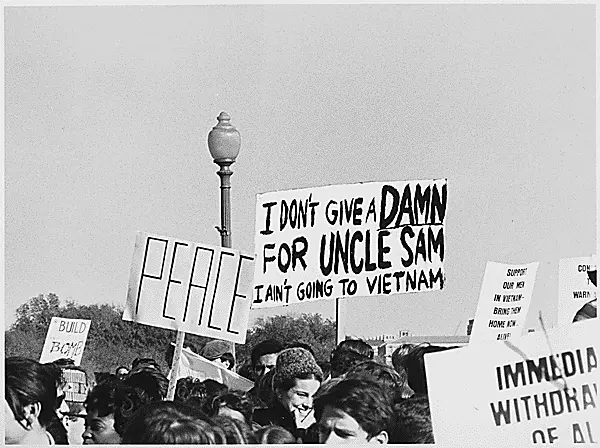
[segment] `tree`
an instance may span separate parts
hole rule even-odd
[[[328,364],[331,352],[335,348],[336,338],[335,322],[324,318],[319,314],[303,314],[299,315],[280,315],[258,318],[253,328],[249,329],[245,345],[239,346],[237,353],[239,366],[250,362],[250,356],[252,348],[261,341],[268,339],[274,339],[280,341],[284,346],[297,342],[306,343],[313,348],[317,362],[321,365]]]

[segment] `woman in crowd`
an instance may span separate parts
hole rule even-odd
[[[84,444],[120,444],[124,428],[131,417],[140,406],[141,399],[132,388],[126,385],[115,375],[110,375],[92,389],[88,395],[85,403],[87,412],[85,430],[83,434]]]
[[[321,370],[310,352],[302,348],[291,348],[282,351],[278,356],[273,379],[274,401],[268,408],[258,409],[254,411],[254,422],[261,426],[274,425],[281,426],[290,432],[295,438],[302,438],[307,428],[315,422],[313,411],[313,396],[318,389],[323,379]]]
[[[5,360],[5,443],[21,445],[54,445],[55,441],[46,428],[56,416],[55,409],[57,394],[57,379],[51,369],[33,360],[19,357],[10,357]]]
[[[267,444],[277,444],[275,445],[284,444],[296,444],[297,442],[296,438],[288,431],[281,427],[272,425],[263,427],[254,432],[254,436],[257,443],[262,445]]]

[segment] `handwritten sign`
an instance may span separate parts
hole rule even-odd
[[[426,355],[425,360],[431,411],[435,442],[443,446],[470,446],[479,441],[487,446],[529,446],[533,445],[575,446],[600,442],[600,431],[597,406],[598,350],[598,320],[590,320],[573,325],[551,329],[546,334],[540,331],[517,337],[503,343],[473,346]]]
[[[318,300],[357,296],[372,296],[438,290],[444,288],[445,224],[447,201],[447,179],[434,180],[379,182],[332,186],[259,194],[257,198],[256,229],[256,260],[254,282],[253,308],[264,308]]]
[[[62,358],[72,359],[75,365],[80,365],[88,334],[90,328],[91,320],[81,319],[71,319],[59,317],[52,317],[47,333],[39,362],[44,363],[52,362]]]
[[[179,363],[177,379],[183,378],[191,376],[200,380],[212,379],[228,386],[230,390],[248,391],[254,386],[254,382],[247,379],[230,370],[199,355],[194,353],[188,349],[184,348],[179,359]]]
[[[523,265],[511,265],[492,262],[487,262],[486,269],[469,343],[483,343],[496,340],[506,340],[512,337],[521,335],[531,300],[536,273],[539,263],[535,262]]]
[[[71,369],[67,367],[63,369],[62,376],[65,383],[63,390],[65,393],[65,400],[72,402],[83,403],[87,396],[88,390],[87,377],[85,372],[77,369]]]
[[[241,343],[245,343],[251,301],[254,264],[253,257],[232,249],[219,247],[140,232],[137,234],[126,305],[123,315],[123,320]]]
[[[596,269],[595,264],[595,257],[576,257],[574,258],[567,258],[559,260],[558,285],[558,289],[557,326],[567,325],[572,323],[575,315],[581,307],[594,298],[595,288],[588,275],[587,271]]]

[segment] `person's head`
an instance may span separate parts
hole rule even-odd
[[[211,419],[214,427],[215,425],[222,430],[225,435],[226,443],[230,445],[249,444],[254,444],[256,441],[250,427],[245,422],[235,418],[231,418],[223,415],[217,415]]]
[[[153,444],[222,444],[226,441],[222,432],[215,429],[202,413],[183,403],[170,401],[159,401],[144,405],[132,418],[123,435],[123,444],[136,444],[140,445]]]
[[[216,397],[212,401],[212,409],[211,416],[223,416],[243,422],[247,424],[252,424],[253,404],[247,395],[237,391],[232,391]]]
[[[316,360],[316,355],[314,350],[312,346],[309,344],[303,342],[297,341],[287,344],[284,348],[284,349],[293,348],[302,348],[310,352]]]
[[[205,400],[207,396],[207,392],[205,384],[199,379],[194,377],[187,377],[185,378],[181,378],[177,381],[175,393],[174,400],[184,402],[193,397],[197,397],[201,400]]]
[[[211,379],[205,379],[202,383],[206,391],[206,398],[204,401],[204,406],[202,410],[209,416],[212,412],[212,405],[215,400],[216,399],[228,393],[229,391],[229,387],[215,380]]]
[[[148,358],[138,357],[133,360],[131,367],[130,372],[140,369],[153,369],[161,371],[161,367],[156,360],[152,358]]]
[[[91,390],[85,402],[86,414],[85,430],[83,434],[84,444],[120,444],[125,425],[141,404],[141,401],[133,389],[129,387],[115,375],[110,375]]]
[[[375,361],[365,361],[353,367],[350,371],[346,373],[346,378],[367,378],[377,383],[385,389],[387,395],[396,399],[400,399],[403,388],[405,382],[402,378],[393,368]]]
[[[57,379],[53,370],[33,360],[20,357],[10,357],[5,359],[5,444],[21,444],[37,435],[45,433],[45,429],[56,416],[55,409],[57,394]]]
[[[311,353],[303,348],[291,348],[282,351],[278,356],[273,381],[273,388],[276,398],[285,409],[292,413],[298,413],[301,417],[306,415],[313,409],[313,396],[318,389],[323,379],[322,372]]]
[[[337,346],[335,350],[340,351],[350,351],[364,356],[369,359],[374,359],[374,349],[369,344],[364,341],[360,339],[347,339],[340,342]]]
[[[456,347],[446,347],[423,344],[412,348],[406,355],[398,358],[396,362],[400,364],[406,371],[407,376],[408,386],[417,394],[427,393],[427,383],[424,358],[425,354],[448,350]]]
[[[368,356],[349,350],[339,350],[335,349],[332,353],[330,361],[331,377],[334,378],[344,375],[356,365],[369,360]]]
[[[273,369],[268,372],[260,378],[257,387],[257,397],[262,403],[268,407],[272,405],[276,401],[275,392],[273,386],[273,382],[275,374],[275,370]]]
[[[253,349],[251,353],[251,364],[256,386],[262,377],[271,370],[275,368],[277,357],[279,353],[283,348],[282,344],[273,339],[268,339],[257,344]]]
[[[163,400],[167,393],[168,385],[168,380],[164,374],[155,368],[146,368],[138,366],[131,371],[124,381],[125,384],[135,389],[138,394],[144,403]]]
[[[235,359],[231,351],[231,343],[223,340],[212,340],[205,345],[200,352],[200,355],[209,360],[221,365],[229,370],[233,370],[235,363]]]
[[[297,444],[297,440],[289,431],[282,427],[273,425],[269,425],[271,426],[266,426],[259,429],[254,432],[255,438],[258,444]]]
[[[129,369],[125,366],[120,366],[116,368],[115,373],[120,379],[124,379],[128,374],[129,373]]]
[[[394,405],[394,410],[397,420],[394,443],[403,444],[415,443],[422,444],[430,444],[434,443],[433,433],[428,396],[425,394],[418,394],[408,399],[400,401]]]
[[[326,393],[318,395],[315,401],[315,416],[317,423],[320,443],[332,444],[337,443],[388,443],[395,426],[395,419],[391,400],[379,385],[369,380],[353,378],[342,380],[329,389]]]

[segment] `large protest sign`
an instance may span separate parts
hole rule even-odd
[[[434,180],[379,182],[332,186],[259,194],[257,198],[255,241],[256,258],[254,282],[253,308],[263,308],[324,299],[358,296],[370,296],[438,290],[444,288],[445,224],[447,200],[447,179]]]
[[[131,271],[126,305],[123,316],[124,320],[240,343],[245,343],[251,300],[254,263],[253,257],[232,249],[214,246],[140,232],[137,235]]]
[[[531,333],[496,344],[472,346],[425,355],[428,389],[435,442],[443,446],[478,446],[483,443],[487,446],[529,446],[533,444],[552,444],[559,447],[600,441],[600,431],[597,404],[597,346],[599,325],[596,318],[569,326]]]
[[[91,320],[83,319],[71,319],[59,317],[52,317],[47,333],[39,362],[44,363],[52,362],[62,358],[72,359],[75,365],[80,365],[88,334],[90,328]]]
[[[230,390],[248,391],[254,386],[253,382],[199,355],[194,353],[185,347],[181,353],[179,360],[177,379],[189,377],[197,378],[202,381],[208,379],[212,379],[228,386]]]
[[[588,275],[588,271],[595,270],[595,257],[577,257],[573,258],[567,258],[559,260],[558,287],[557,326],[567,325],[573,322],[576,314],[584,305],[595,298],[595,287],[590,279]]]
[[[470,337],[470,344],[500,340],[504,340],[521,335],[531,301],[536,274],[539,263],[536,262],[522,265],[511,265],[493,262],[488,262],[486,267],[477,308]]]

